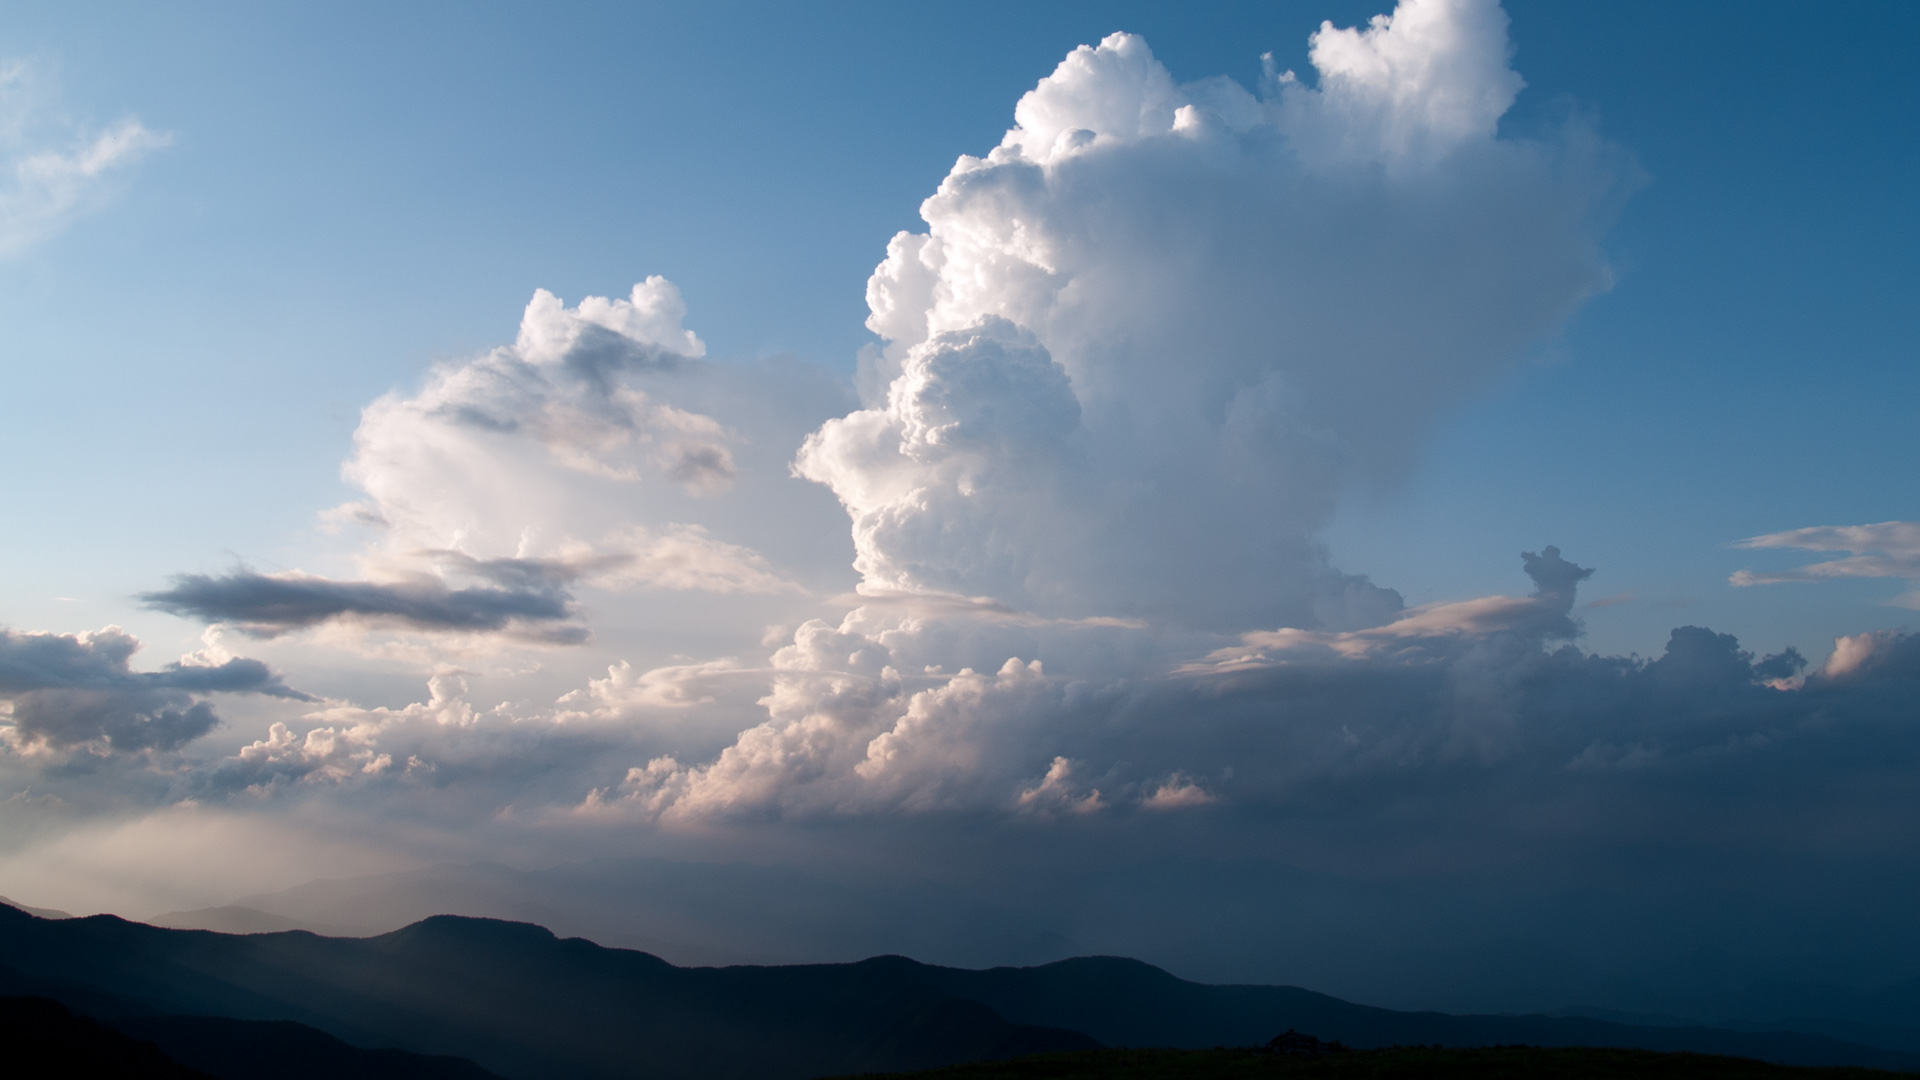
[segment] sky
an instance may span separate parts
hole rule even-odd
[[[853,883],[939,883],[1000,905],[1002,930],[1139,956],[1199,977],[1302,983],[1395,1004],[1561,1006],[1494,969],[1451,1000],[1397,990],[1436,956],[1518,941],[1588,958],[1631,1006],[1675,956],[1731,955],[1740,977],[1871,987],[1920,974],[1920,942],[1885,899],[1914,884],[1920,513],[1915,504],[1916,78],[1904,5],[1273,4],[386,6],[11,5],[0,20],[0,433],[9,521],[0,584],[0,891],[30,903],[141,916],[322,878],[486,858],[529,869],[623,854],[797,867]],[[1250,945],[1241,925],[1257,911],[1294,913]]]

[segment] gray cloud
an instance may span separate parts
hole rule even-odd
[[[566,586],[579,577],[584,567],[561,561],[517,559],[480,560],[445,552],[435,553],[450,570],[488,583],[459,589],[431,576],[393,583],[336,580],[301,574],[264,575],[243,570],[220,576],[185,574],[176,576],[170,589],[140,594],[140,599],[154,609],[207,621],[233,623],[254,636],[268,637],[337,620],[361,620],[424,630],[509,634],[556,644],[577,644],[587,639],[585,628],[567,624],[578,614]]]
[[[140,642],[114,627],[93,634],[61,635],[0,630],[0,701],[6,702],[10,741],[17,747],[64,749],[89,744],[111,752],[176,749],[211,730],[219,721],[211,706],[193,697],[216,692],[246,692],[303,701],[315,699],[289,687],[262,662],[237,657],[215,665],[170,664],[155,672],[133,672],[129,663]]]

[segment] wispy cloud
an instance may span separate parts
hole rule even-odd
[[[0,257],[15,255],[59,231],[77,217],[97,207],[112,192],[112,182],[152,150],[168,145],[172,136],[146,128],[136,117],[125,117],[102,129],[54,121],[49,114],[46,78],[31,61],[0,62]]]
[[[1868,525],[1811,527],[1758,536],[1735,542],[1734,547],[1750,549],[1781,549],[1846,553],[1845,557],[1818,562],[1779,572],[1759,572],[1743,569],[1730,575],[1730,584],[1740,587],[1801,582],[1813,582],[1845,578],[1886,578],[1905,579],[1910,583],[1920,582],[1920,522],[1891,521]],[[1920,586],[1889,601],[1895,606],[1920,609]]]

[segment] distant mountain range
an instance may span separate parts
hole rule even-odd
[[[937,888],[841,883],[787,867],[642,858],[600,859],[528,872],[495,863],[442,865],[348,879],[315,881],[281,891],[240,897],[223,906],[163,913],[145,921],[158,925],[244,934],[296,928],[337,936],[371,936],[390,932],[436,914],[458,914],[537,923],[563,935],[661,954],[677,963],[699,965],[819,963],[897,952],[965,966],[1039,963],[1087,952],[1059,934],[1011,933],[1000,928],[1027,922],[998,907]]]
[[[1362,1047],[1402,1044],[1596,1046],[1700,1051],[1791,1063],[1920,1068],[1920,1054],[1864,1046],[1817,1035],[1629,1025],[1579,1017],[1458,1016],[1375,1009],[1292,987],[1214,986],[1188,982],[1135,960],[1093,957],[1022,968],[959,970],[887,955],[853,964],[685,968],[642,953],[562,938],[531,924],[440,915],[371,939],[329,938],[302,931],[238,935],[160,928],[107,916],[52,920],[0,907],[0,995],[39,995],[161,1045],[199,1023],[203,1043],[232,1044],[207,1017],[247,1023],[259,1056],[311,1054],[320,1037],[423,1055],[459,1057],[506,1078],[802,1078],[920,1068],[1103,1045],[1195,1047],[1257,1044],[1288,1028]]]
[[[524,870],[492,863],[442,865],[303,885],[229,900],[224,906],[169,912],[144,920],[159,925],[247,934],[299,928],[330,936],[376,936],[439,913],[529,922],[611,946],[644,950],[681,965],[833,963],[892,953],[953,967],[1030,966],[1088,954],[1134,955],[1207,982],[1306,984],[1348,999],[1402,1009],[1470,1013],[1581,1015],[1631,1024],[1806,1031],[1887,1048],[1920,1051],[1920,981],[1907,972],[1857,963],[1783,965],[1717,949],[1685,935],[1671,941],[1636,938],[1618,954],[1575,949],[1539,928],[1514,925],[1508,938],[1397,928],[1374,897],[1283,867],[1268,867],[1256,880],[1202,859],[1163,864],[1100,884],[1053,888],[835,876],[832,870],[623,856]],[[1147,880],[1181,881],[1190,892],[1217,882],[1219,895],[1264,894],[1272,903],[1221,909],[1155,907]],[[1784,944],[1750,935],[1749,946]],[[1180,925],[1179,935],[1157,933],[1162,925]]]

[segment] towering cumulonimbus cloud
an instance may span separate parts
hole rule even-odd
[[[859,569],[869,591],[981,595],[1056,617],[1137,616],[1226,632],[1279,624],[1351,629],[1390,619],[1399,597],[1334,571],[1312,539],[1348,483],[1401,470],[1438,414],[1514,362],[1610,279],[1597,236],[1632,171],[1622,156],[1579,129],[1532,141],[1500,137],[1497,125],[1523,83],[1507,64],[1506,16],[1492,0],[1410,0],[1361,31],[1323,27],[1311,44],[1318,85],[1276,73],[1259,97],[1224,78],[1178,85],[1139,37],[1121,33],[1075,51],[1017,105],[1015,126],[985,158],[963,156],[922,210],[927,232],[898,234],[868,285],[869,326],[886,340],[862,370],[866,409],[823,426],[803,447],[796,469],[835,490],[852,516]]]
[[[815,619],[774,655],[768,718],[703,766],[662,755],[590,798],[588,810],[624,805],[667,817],[993,806],[1011,810],[1193,807],[1215,802],[1201,746],[1160,745],[1148,756],[1094,734],[1112,709],[1190,709],[1180,693],[1150,689],[1212,650],[1219,666],[1252,665],[1260,641],[1375,663],[1388,644],[1527,643],[1576,632],[1567,614],[1581,571],[1551,550],[1528,558],[1537,597],[1403,614],[1399,594],[1336,570],[1314,538],[1346,484],[1401,469],[1439,411],[1511,364],[1609,279],[1597,236],[1630,168],[1589,134],[1565,129],[1543,142],[1501,138],[1497,125],[1523,83],[1507,64],[1506,15],[1483,0],[1410,0],[1359,32],[1325,27],[1312,39],[1317,86],[1275,72],[1260,97],[1223,78],[1178,85],[1140,38],[1122,33],[1074,51],[1015,108],[1016,125],[985,158],[962,157],[922,210],[927,232],[896,235],[869,283],[870,327],[886,341],[863,361],[864,408],[820,426],[799,451],[795,472],[832,488],[850,514],[864,604],[835,625]]]

